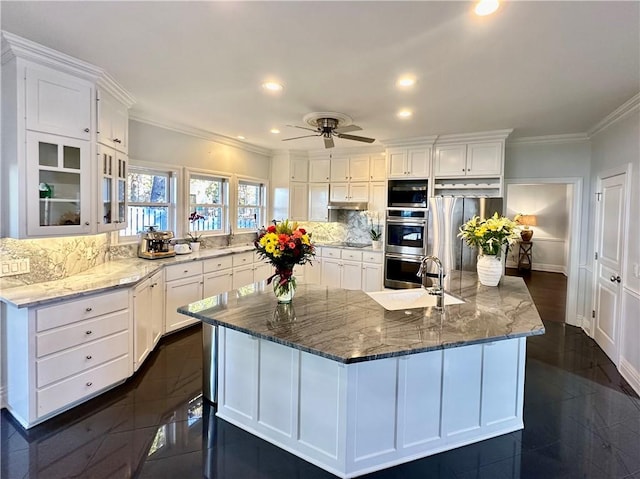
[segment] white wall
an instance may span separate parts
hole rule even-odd
[[[513,217],[519,213],[537,216],[537,226],[530,227],[534,231],[532,257],[534,270],[567,273],[567,259],[565,255],[565,247],[568,243],[570,206],[567,202],[569,186],[561,183],[553,184],[508,184],[506,190],[506,216]],[[517,265],[517,251],[515,251],[515,263],[508,262],[507,266]]]
[[[131,120],[129,124],[129,156],[131,160],[165,164],[177,167],[189,167],[236,174],[269,180],[270,172],[270,160],[269,156],[226,145],[210,140],[137,121]]]
[[[579,135],[574,138],[565,136],[516,140],[507,143],[505,154],[505,183],[516,182],[542,183],[555,181],[561,183],[582,181],[582,191],[573,193],[581,195],[577,202],[581,209],[577,214],[579,219],[578,232],[578,239],[589,238],[589,197],[590,193],[588,188],[591,172],[591,145],[586,135]],[[586,241],[577,241],[578,256],[576,265],[569,264],[570,270],[574,270],[576,274],[570,275],[567,296],[567,322],[571,324],[583,325],[591,310],[591,254]],[[566,260],[569,261],[571,250]]]
[[[624,117],[592,136],[591,191],[593,198],[598,174],[615,167],[625,167],[630,163],[632,173],[630,181],[628,223],[624,239],[625,249],[625,260],[622,273],[622,296],[620,353],[619,368],[622,375],[640,394],[640,274],[634,275],[634,268],[640,268],[640,220],[640,148],[640,102],[636,100],[635,105]],[[594,232],[595,214],[595,202],[591,201],[590,228]],[[593,250],[594,238],[590,235],[589,247]]]

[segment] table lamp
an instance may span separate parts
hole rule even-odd
[[[521,215],[518,219],[518,223],[525,226],[521,232],[521,237],[522,241],[526,242],[530,241],[533,235],[533,230],[529,229],[529,226],[537,226],[537,217],[534,215]]]

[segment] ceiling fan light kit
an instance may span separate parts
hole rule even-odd
[[[333,148],[335,145],[333,138],[336,137],[342,139],[357,141],[368,143],[373,143],[376,139],[359,136],[346,134],[350,132],[362,130],[362,128],[353,124],[353,120],[348,116],[344,114],[336,112],[315,112],[307,114],[303,117],[303,121],[312,128],[305,127],[294,125],[287,125],[287,126],[315,132],[312,134],[283,139],[282,141],[287,141],[315,136],[319,136],[323,137],[325,148]]]

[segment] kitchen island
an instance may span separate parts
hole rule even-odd
[[[184,306],[178,311],[218,327],[218,416],[341,477],[353,477],[523,428],[522,419],[526,337],[544,333],[544,328],[522,278],[505,277],[497,288],[479,286],[475,274],[454,272],[447,279],[447,291],[463,299],[464,303],[446,306],[442,312],[432,307],[388,311],[364,292],[301,284],[291,305],[277,305],[270,286],[258,283]]]

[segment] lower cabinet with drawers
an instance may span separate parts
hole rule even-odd
[[[133,372],[132,348],[132,321],[129,291],[124,289],[113,292],[93,295],[48,306],[18,309],[10,305],[4,305],[6,336],[6,366],[7,406],[16,419],[25,427],[30,427],[97,394],[126,380]]]
[[[378,291],[383,289],[383,257],[381,252],[323,247],[321,251],[321,274],[320,284],[331,287],[369,291]]]

